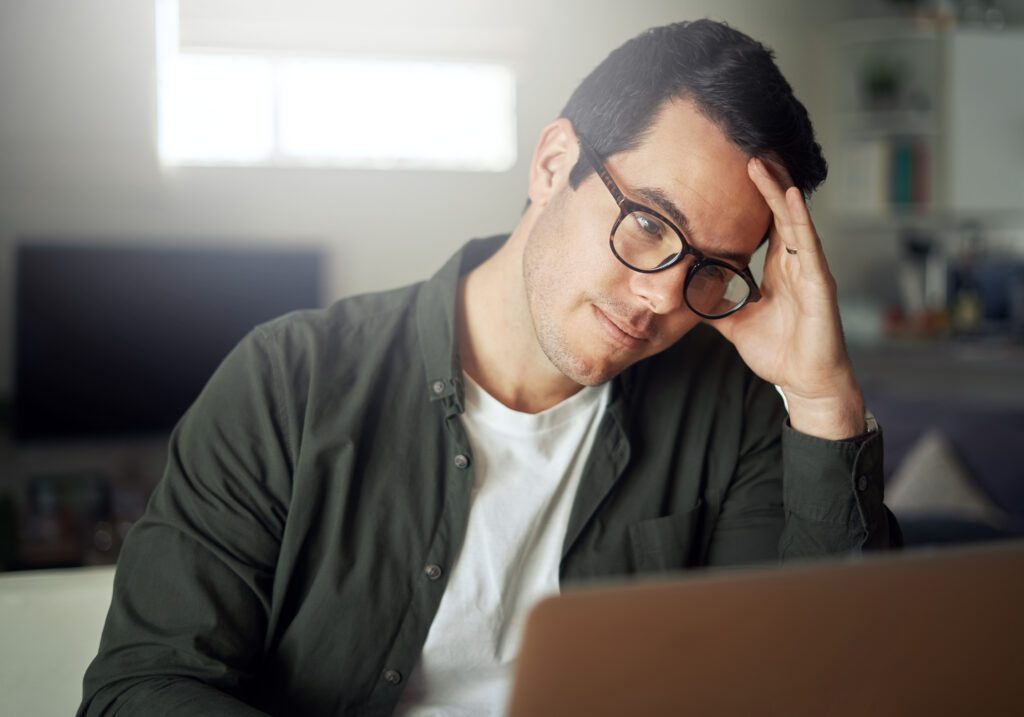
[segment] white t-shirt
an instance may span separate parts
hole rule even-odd
[[[558,593],[561,549],[577,487],[607,404],[610,384],[585,388],[564,401],[538,414],[518,413],[499,402],[464,374],[466,411],[461,415],[473,454],[474,482],[466,536],[417,665],[410,676],[395,714],[405,717],[441,717],[499,715],[506,710],[512,672],[528,610],[541,598]]]

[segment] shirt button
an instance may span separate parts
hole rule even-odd
[[[401,673],[395,670],[388,669],[383,673],[383,677],[386,682],[392,685],[396,685],[400,683],[402,679]]]
[[[868,479],[866,475],[861,475],[858,480],[857,486],[859,491],[865,491],[867,487],[868,483]]]
[[[456,468],[461,469],[466,469],[469,465],[470,461],[468,456],[464,454],[457,454],[454,458],[454,464]]]
[[[439,395],[444,392],[444,382],[439,380],[434,382],[433,382],[431,387],[434,394]]]
[[[442,569],[438,565],[434,564],[430,564],[425,567],[424,571],[429,580],[434,581],[441,577],[442,573]]]

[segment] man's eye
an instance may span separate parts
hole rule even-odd
[[[701,275],[708,280],[719,281],[725,280],[726,272],[720,267],[713,264],[705,264],[699,270]]]
[[[662,225],[654,219],[645,215],[637,213],[634,216],[636,222],[641,229],[646,233],[652,236],[661,236],[664,230]]]

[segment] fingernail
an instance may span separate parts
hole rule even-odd
[[[763,162],[760,158],[754,157],[753,161],[756,170],[763,175],[767,175],[767,170]]]

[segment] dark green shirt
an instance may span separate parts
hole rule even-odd
[[[495,252],[504,237],[468,243],[431,280],[401,289],[342,300],[326,310],[295,313],[257,328],[228,356],[172,434],[166,473],[123,548],[98,655],[86,672],[81,714],[296,715],[389,715],[407,678],[417,661],[466,531],[474,469],[472,450],[459,417],[464,407],[455,325],[457,279]],[[712,329],[700,324],[665,352],[641,362],[617,376],[573,505],[559,567],[562,586],[597,578],[792,559],[888,547],[899,532],[883,505],[881,435],[851,442],[819,440],[788,429],[780,398],[772,387],[752,374],[731,346]]]

